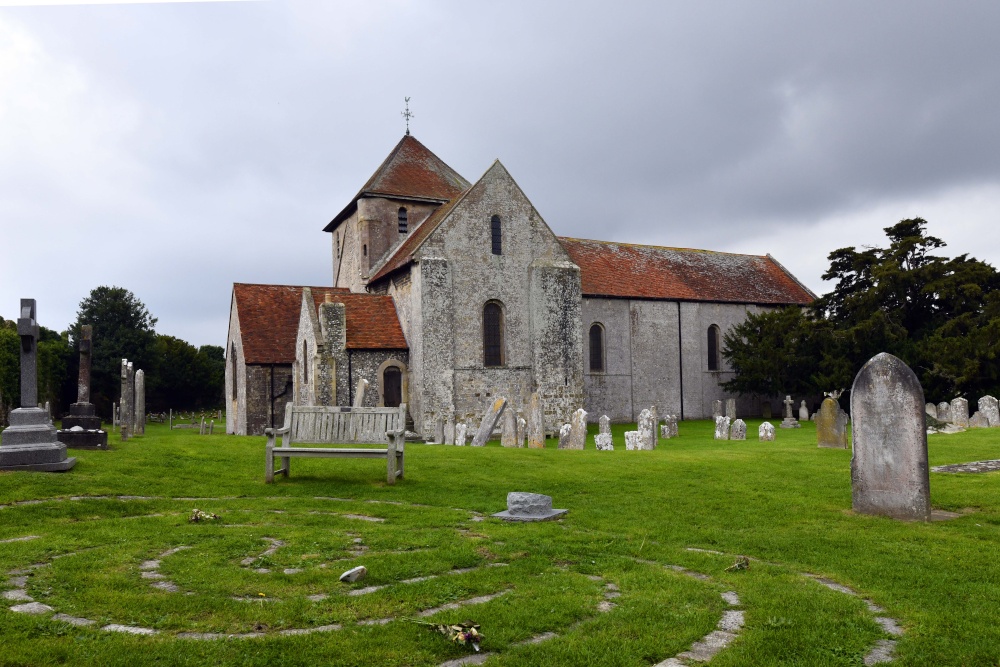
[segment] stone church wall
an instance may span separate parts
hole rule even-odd
[[[226,432],[229,434],[246,435],[247,394],[246,379],[246,365],[243,351],[242,338],[237,308],[235,302],[231,308],[228,338],[226,348],[225,387],[226,409]]]
[[[246,435],[263,435],[265,428],[283,425],[285,406],[291,399],[291,391],[286,389],[292,376],[292,366],[288,364],[272,364],[259,365],[251,364],[246,367],[247,396],[246,401]]]
[[[389,251],[394,249],[407,238],[410,233],[426,220],[440,204],[428,203],[419,203],[394,199],[368,197],[358,200],[357,221],[359,237],[363,249],[367,244],[367,258],[362,250],[362,264],[360,268],[363,275],[368,275],[371,268],[379,265]],[[408,232],[404,234],[399,233],[398,212],[400,207],[407,208]]]

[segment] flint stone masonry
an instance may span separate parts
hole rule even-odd
[[[933,403],[927,403],[925,407],[926,414],[934,419],[938,419],[937,406]]]
[[[516,416],[514,409],[509,409],[504,411],[502,419],[501,446],[509,448],[517,447],[518,442],[517,439]]]
[[[530,448],[544,448],[545,442],[544,419],[543,408],[539,394],[535,392],[531,394],[528,404],[527,415],[527,446]]]
[[[730,419],[724,416],[716,417],[715,424],[714,440],[728,440],[730,433]]]
[[[560,427],[558,435],[558,449],[570,449],[570,442],[571,424],[565,424]]]
[[[648,408],[640,412],[637,424],[637,430],[640,435],[642,446],[641,448],[645,450],[653,450],[656,446],[656,442],[655,421],[652,413]]]
[[[737,440],[746,441],[747,424],[741,419],[736,419],[733,423],[731,428],[730,437],[731,440]]]
[[[969,420],[968,428],[988,428],[989,424],[988,420],[981,411],[976,411]]]
[[[602,451],[613,451],[614,447],[611,433],[598,433],[595,437],[595,445],[597,450]]]
[[[950,403],[942,402],[937,405],[937,420],[944,422],[952,423],[951,407]]]
[[[978,404],[979,411],[988,422],[989,427],[1000,427],[1000,405],[995,397],[988,395],[979,399]]]
[[[22,299],[20,303],[20,316],[17,322],[17,333],[20,339],[20,371],[21,407],[9,412],[9,426],[0,433],[0,470],[54,472],[69,470],[76,464],[76,458],[68,458],[66,445],[57,441],[55,429],[46,411],[37,407],[37,344],[40,330],[36,317],[36,305],[34,299]]]
[[[524,492],[510,492],[507,497],[507,510],[491,515],[509,521],[529,522],[551,520],[566,514],[569,510],[563,509],[553,509],[551,496]]]
[[[816,424],[818,447],[825,448],[847,448],[847,415],[841,409],[838,402],[834,399],[828,396],[823,401],[819,410],[816,415]]]
[[[758,429],[758,435],[759,441],[775,441],[775,429],[773,425],[768,422],[763,422]]]
[[[493,403],[484,415],[479,429],[471,443],[473,447],[481,447],[485,445],[495,429],[507,406],[507,402],[505,398],[499,396]]]
[[[968,427],[969,417],[969,409],[967,399],[961,397],[957,397],[951,401],[951,423],[962,428]]]
[[[867,362],[855,378],[851,393],[853,455],[851,465],[853,510],[860,513],[890,516],[890,518],[930,521],[929,476],[927,453],[926,416],[923,391],[915,374],[903,361],[887,353],[880,353]]]
[[[643,443],[641,435],[639,431],[627,431],[625,433],[626,451],[643,450]]]
[[[581,450],[585,448],[587,432],[587,412],[581,408],[576,410],[573,415],[570,425],[570,431],[568,441],[567,448]]]

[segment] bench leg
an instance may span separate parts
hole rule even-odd
[[[396,480],[396,476],[397,461],[395,453],[395,448],[391,442],[387,449],[387,483],[392,486]]]
[[[273,448],[270,444],[266,447],[265,468],[265,483],[272,483],[274,475],[274,465]]]
[[[397,461],[398,459],[397,468],[397,474],[399,478],[403,478],[404,474],[404,452],[400,450],[397,454]]]
[[[282,469],[282,473],[286,478],[289,476],[290,466],[290,457],[282,457],[282,463],[283,467]]]

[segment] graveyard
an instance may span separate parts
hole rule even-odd
[[[635,424],[611,425],[613,452],[595,449],[596,423],[589,426],[583,450],[559,449],[554,438],[543,449],[505,448],[495,439],[482,448],[407,443],[405,477],[387,485],[384,461],[294,459],[292,476],[264,484],[264,437],[211,435],[154,422],[126,440],[107,424],[109,449],[75,449],[76,467],[64,473],[0,472],[0,573],[5,604],[0,610],[1,665],[122,665],[147,664],[458,665],[485,655],[488,665],[698,665],[856,665],[890,658],[896,665],[995,665],[1000,653],[1000,547],[995,537],[1000,521],[1000,476],[930,472],[930,503],[943,521],[903,521],[852,512],[851,449],[817,446],[816,422],[777,431],[774,441],[758,441],[760,419],[746,418],[746,440],[715,440],[713,421],[682,421],[677,437],[659,439],[653,451],[626,451],[625,435]],[[928,436],[928,464],[935,466],[999,458],[994,428]],[[549,521],[518,523],[494,518],[514,491],[546,494],[565,513]],[[430,625],[478,623],[482,652],[454,642]],[[361,565],[367,577],[345,584],[339,575]],[[37,614],[9,610],[18,605],[36,605]]]

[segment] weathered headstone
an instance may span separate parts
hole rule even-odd
[[[610,418],[606,415],[602,415],[599,420],[599,434],[610,434]]]
[[[444,440],[444,422],[445,420],[443,415],[437,415],[434,420],[434,431],[432,437],[433,438],[432,442],[436,444],[443,444]]]
[[[671,437],[678,437],[679,435],[678,417],[676,414],[668,415],[668,422],[670,426],[670,431]]]
[[[926,414],[935,419],[939,418],[938,417],[937,410],[937,406],[933,403],[926,403],[925,408]]]
[[[517,446],[516,417],[516,413],[512,408],[504,411],[502,419],[501,436],[501,446],[509,448],[513,448]]]
[[[530,448],[544,448],[545,444],[544,419],[543,409],[539,393],[533,392],[530,397],[527,410],[527,446]]]
[[[517,420],[517,448],[524,448],[526,444],[527,429],[526,428],[526,420],[519,416]]]
[[[359,378],[355,392],[353,407],[363,407],[366,395],[366,393],[369,383],[367,379],[363,378]]]
[[[128,440],[131,430],[131,423],[129,419],[128,401],[129,399],[129,375],[128,370],[129,362],[124,357],[121,361],[120,374],[120,395],[118,421],[121,439],[123,442]]]
[[[953,425],[963,428],[968,427],[969,415],[968,400],[962,397],[957,397],[951,401],[951,421]]]
[[[625,433],[626,451],[643,450],[643,444],[642,437],[639,431],[626,431]]]
[[[770,401],[763,401],[761,405],[761,411],[763,419],[772,419],[772,407]]]
[[[852,505],[855,512],[868,514],[884,515],[900,519],[930,520],[930,511],[925,402],[922,388],[915,374],[903,361],[887,353],[880,353],[866,363],[855,378],[851,393],[851,410],[853,439],[852,476]]]
[[[799,414],[798,418],[800,422],[805,421],[809,421],[810,415],[809,410],[804,399],[801,402],[799,409]]]
[[[763,422],[758,429],[758,435],[759,441],[775,441],[775,428],[770,422]]]
[[[727,398],[725,404],[725,416],[729,417],[732,420],[736,419],[737,416],[736,411],[736,398]]]
[[[987,421],[990,427],[996,427],[1000,426],[1000,405],[995,397],[988,395],[979,399],[978,404],[979,410]]]
[[[509,521],[525,522],[551,520],[566,514],[569,510],[563,509],[553,509],[551,497],[546,495],[522,492],[510,492],[507,497],[507,510],[491,515]]]
[[[940,402],[937,407],[937,418],[939,421],[951,423],[952,419],[951,412],[951,407],[950,403],[946,402]]]
[[[829,396],[823,399],[820,409],[816,414],[816,427],[818,447],[825,448],[847,448],[847,428],[846,414],[841,409],[838,402]]]
[[[988,420],[982,412],[977,411],[970,417],[969,421],[968,428],[972,429],[983,428],[988,428],[989,424]]]
[[[37,346],[40,330],[37,320],[35,299],[22,299],[20,303],[20,316],[17,322],[17,334],[20,339],[20,407],[9,411],[9,426],[0,433],[0,470],[41,471],[66,471],[75,465],[77,459],[67,456],[67,446],[57,440],[55,428],[45,410],[37,407],[38,398],[37,381]]]
[[[784,418],[780,426],[782,428],[800,428],[801,424],[793,417],[792,409],[793,401],[789,394],[783,402],[785,407],[784,414]]]
[[[714,440],[728,440],[730,432],[730,418],[723,416],[718,416],[715,421],[715,427]]]
[[[587,432],[587,423],[586,418],[588,413],[584,409],[580,408],[573,413],[570,424],[571,427],[567,447],[569,449],[577,449],[581,450],[585,448]]]
[[[718,417],[723,416],[723,400],[713,400],[713,419],[717,419]]]
[[[96,414],[94,405],[90,403],[92,343],[92,325],[81,325],[79,346],[80,353],[77,402],[70,405],[70,415],[63,418],[62,429],[57,432],[57,439],[70,448],[107,449],[107,432],[102,429],[101,419]]]
[[[667,439],[671,438],[672,434],[670,422],[667,421],[660,426],[660,437],[663,439]]]
[[[455,433],[456,427],[453,413],[449,413],[444,428],[444,445],[455,445]]]
[[[134,383],[135,408],[134,413],[134,433],[137,435],[144,435],[146,418],[145,409],[145,396],[144,373],[143,369],[139,369],[135,372]]]
[[[597,450],[602,451],[614,451],[612,433],[598,433],[595,437],[595,445]]]
[[[506,399],[499,396],[485,413],[479,429],[471,444],[475,447],[480,447],[484,446],[492,434],[507,405]]]
[[[643,409],[638,416],[637,429],[640,434],[643,444],[642,449],[649,450],[655,449],[657,442],[654,419],[650,409]]]
[[[558,449],[570,449],[570,435],[572,427],[569,423],[561,425],[558,435]]]
[[[466,446],[467,423],[461,422],[456,425],[455,431],[456,431],[454,444],[457,446]]]
[[[744,420],[737,418],[732,424],[730,435],[730,440],[746,440],[746,434],[747,426]]]

